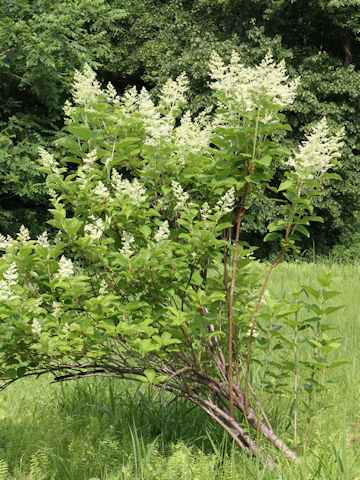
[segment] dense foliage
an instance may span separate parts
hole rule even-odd
[[[245,64],[255,65],[271,49],[277,60],[286,59],[292,76],[301,75],[301,86],[294,107],[296,116],[289,112],[288,119],[294,131],[288,138],[289,144],[295,145],[316,121],[326,115],[331,124],[345,126],[347,134],[346,147],[343,152],[341,174],[344,180],[327,188],[319,212],[325,219],[326,229],[320,225],[312,228],[314,240],[303,245],[307,248],[326,253],[337,244],[348,246],[349,257],[359,255],[355,242],[348,240],[360,235],[357,214],[359,207],[359,167],[358,152],[360,120],[358,106],[360,88],[358,35],[359,29],[359,4],[357,0],[347,1],[299,0],[283,1],[169,0],[160,2],[155,0],[112,0],[80,1],[4,0],[1,4],[0,36],[1,40],[0,63],[0,89],[2,100],[0,146],[1,150],[0,227],[3,233],[15,233],[23,222],[39,234],[44,222],[47,199],[40,183],[42,179],[35,169],[37,145],[51,144],[57,131],[62,127],[62,106],[69,92],[75,68],[79,68],[86,62],[98,71],[99,78],[105,82],[111,80],[120,92],[129,84],[154,88],[156,93],[169,77],[175,77],[185,71],[189,77],[192,110],[197,111],[209,104],[210,93],[206,63],[212,49],[229,56],[234,49]],[[268,222],[276,217],[276,209],[269,211],[260,199],[254,221],[249,220],[247,228],[250,236],[260,244]],[[342,256],[345,250],[339,246],[336,251]],[[281,181],[282,173],[279,169],[276,182]],[[262,254],[269,253],[269,249],[258,251]]]

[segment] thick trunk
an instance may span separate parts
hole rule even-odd
[[[350,32],[346,29],[344,29],[341,33],[341,43],[344,55],[344,64],[347,66],[351,64],[352,62],[351,41],[351,37]]]

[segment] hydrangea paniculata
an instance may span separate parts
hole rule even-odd
[[[225,65],[222,59],[217,53],[213,53],[210,62],[210,75],[213,81],[210,86],[221,98],[220,104],[225,101],[232,110],[239,110],[243,112],[247,112],[257,109],[261,104],[262,98],[281,109],[292,104],[295,98],[297,86],[300,80],[289,81],[284,60],[277,64],[274,61],[271,53],[268,53],[259,65],[254,67],[246,67],[241,63],[239,55],[233,51],[229,65]]]
[[[30,240],[30,236],[29,231],[24,225],[21,225],[19,232],[17,235],[17,239],[21,241],[28,241]]]
[[[189,194],[185,192],[184,191],[182,187],[178,182],[174,181],[171,182],[172,188],[172,190],[173,194],[177,201],[177,203],[175,207],[175,210],[182,209],[186,209],[186,204],[189,198]]]
[[[135,240],[133,235],[127,232],[124,232],[123,235],[122,239],[123,243],[122,247],[120,250],[121,253],[126,256],[131,256],[134,252],[132,245],[133,244]]]
[[[297,152],[294,152],[294,156],[287,161],[287,166],[291,167],[295,172],[297,176],[303,179],[318,179],[337,162],[336,161],[341,155],[341,151],[344,144],[342,140],[344,136],[344,130],[340,129],[337,133],[332,134],[327,123],[326,118],[324,118],[313,127],[310,134],[306,136],[306,140],[302,142]]]
[[[56,174],[57,176],[60,172],[59,171],[59,167],[58,162],[54,159],[53,155],[48,152],[43,148],[39,146],[38,150],[40,155],[40,163],[46,168],[51,169],[52,173]]]
[[[50,245],[48,238],[47,230],[46,232],[45,230],[42,234],[37,237],[37,241],[38,245],[45,247],[49,247]]]
[[[128,179],[123,179],[121,175],[113,168],[111,177],[112,181],[112,185],[115,191],[115,196],[126,195],[130,198],[131,202],[134,206],[138,206],[146,200],[146,188],[141,185],[137,179],[134,179],[131,183]]]
[[[159,228],[154,237],[155,241],[158,243],[163,240],[167,239],[169,237],[170,233],[168,221],[166,220]]]
[[[15,262],[13,262],[3,275],[3,279],[0,282],[0,301],[4,301],[14,299],[15,297],[12,287],[18,283],[18,274]]]
[[[88,217],[90,219],[92,223],[87,223],[84,228],[84,235],[92,240],[98,240],[102,235],[104,231],[104,225],[103,221],[99,218],[95,219],[94,215],[92,215]]]
[[[216,210],[224,214],[228,213],[233,211],[234,207],[235,197],[235,192],[234,187],[233,187],[224,194],[222,198],[220,198],[215,207],[215,211]]]
[[[56,277],[61,278],[66,278],[70,277],[74,275],[74,268],[71,259],[67,259],[63,254],[59,262],[59,269],[57,274]]]

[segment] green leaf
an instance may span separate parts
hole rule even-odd
[[[83,140],[88,141],[91,137],[93,132],[89,129],[91,128],[81,125],[71,125],[67,127],[68,131],[77,137]]]
[[[316,298],[317,300],[320,296],[320,293],[316,290],[308,285],[300,284],[300,287],[308,294]]]
[[[146,237],[144,238],[148,238],[150,236],[151,232],[151,230],[149,226],[147,225],[141,225],[139,228],[140,232]]]
[[[265,236],[263,241],[266,242],[275,240],[281,237],[282,236],[278,233],[276,232],[273,232],[269,233]]]
[[[283,182],[279,185],[278,192],[279,192],[290,189],[290,188],[294,186],[294,182],[291,180],[287,180]]]
[[[295,231],[299,231],[302,234],[308,238],[310,237],[310,234],[308,230],[305,226],[301,224],[297,224],[295,228]]]

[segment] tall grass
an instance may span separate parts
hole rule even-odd
[[[49,378],[28,379],[17,382],[0,394],[0,480],[134,480],[141,479],[178,480],[296,479],[353,480],[360,476],[360,267],[355,265],[332,265],[336,278],[336,287],[343,292],[340,301],[346,306],[333,319],[339,327],[343,342],[337,355],[348,360],[348,364],[334,372],[335,386],[328,393],[328,406],[323,415],[323,429],[311,449],[304,452],[299,463],[293,465],[278,457],[278,467],[272,471],[255,459],[248,459],[217,426],[211,423],[202,412],[183,400],[176,400],[166,394],[153,402],[154,390],[129,383],[96,378],[69,383],[50,385]],[[275,269],[269,288],[273,293],[281,296],[301,283],[314,283],[324,265],[306,264],[284,264]],[[280,413],[291,408],[291,402],[285,397],[273,401],[270,406],[270,417],[278,419],[276,427],[280,433],[291,438],[288,418]]]

